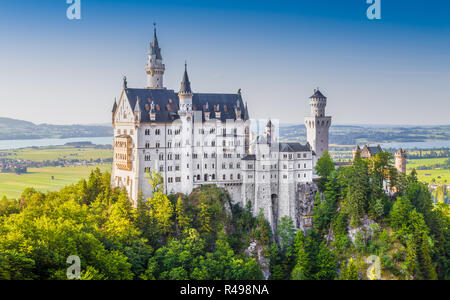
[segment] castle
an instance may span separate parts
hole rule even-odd
[[[135,202],[140,192],[147,198],[153,194],[146,174],[151,170],[156,170],[162,174],[166,194],[177,193],[189,194],[194,189],[203,185],[214,184],[228,191],[234,202],[246,206],[250,201],[255,215],[262,211],[271,224],[273,229],[283,216],[290,216],[296,228],[303,229],[311,225],[311,212],[314,200],[315,185],[313,181],[315,163],[324,151],[328,151],[329,129],[331,125],[331,117],[324,115],[327,99],[317,88],[310,98],[311,114],[304,119],[307,130],[307,144],[278,142],[278,125],[271,121],[266,124],[264,134],[251,134],[251,121],[247,103],[244,104],[240,90],[236,93],[226,94],[204,93],[193,93],[186,63],[179,92],[168,89],[163,84],[165,69],[155,29],[146,68],[147,79],[147,88],[129,88],[125,77],[121,95],[118,102],[114,102],[112,113],[112,122],[114,130],[114,157],[112,173],[112,185],[126,189],[131,199]]]
[[[353,160],[354,160],[357,153],[359,153],[361,158],[368,159],[372,158],[373,157],[377,154],[383,152],[383,151],[380,145],[374,146],[372,146],[364,145],[362,150],[358,144],[355,149],[354,148],[352,152],[353,154]],[[401,148],[399,148],[395,153],[394,155],[395,163],[394,165],[398,172],[401,173],[406,174],[407,152]]]

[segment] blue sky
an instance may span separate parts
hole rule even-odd
[[[153,29],[152,22],[157,22],[158,36],[166,68],[165,83],[167,88],[178,90],[186,59],[194,92],[235,92],[240,88],[249,106],[252,118],[278,118],[284,123],[299,123],[309,111],[307,99],[318,86],[328,98],[328,113],[333,116],[334,124],[449,124],[450,98],[450,2],[442,1],[381,0],[381,20],[368,20],[366,16],[367,5],[365,0],[227,1],[137,1],[119,1],[81,0],[82,20],[66,19],[66,0],[1,0],[0,5],[0,90],[2,94],[0,116],[29,120],[38,123],[109,123],[113,99],[120,95],[123,75],[127,75],[130,87],[144,87],[146,79],[144,69]]]

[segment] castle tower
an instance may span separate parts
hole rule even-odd
[[[355,149],[352,150],[352,156],[354,161],[355,159],[355,158],[358,153],[361,154],[361,149],[358,144]]]
[[[193,110],[192,109],[192,100],[193,94],[191,88],[189,79],[187,71],[187,65],[185,62],[185,69],[181,84],[180,90],[178,94],[180,102],[180,111],[184,112]]]
[[[147,88],[156,89],[160,89],[164,88],[163,83],[163,77],[165,69],[165,65],[162,62],[161,50],[159,46],[157,37],[156,32],[156,26],[154,32],[153,42],[151,43],[149,56],[148,57],[148,62],[146,67],[147,81]]]
[[[266,125],[265,130],[265,132],[268,145],[271,146],[273,137],[273,125],[270,119]]]
[[[406,151],[401,148],[395,153],[395,166],[398,172],[401,173],[406,174],[406,161],[407,155]]]
[[[181,170],[183,174],[187,175],[187,180],[183,180],[181,184],[181,190],[187,194],[191,192],[193,188],[193,158],[192,147],[194,144],[193,137],[194,113],[192,103],[193,92],[192,92],[187,70],[187,65],[185,62],[185,69],[182,80],[180,90],[178,93],[179,101],[179,109],[178,113],[180,118],[182,130],[182,140],[186,142],[185,147],[186,155],[182,155],[182,159]]]
[[[328,151],[329,141],[329,129],[331,125],[331,116],[325,116],[325,110],[327,102],[327,98],[317,89],[316,89],[310,99],[311,115],[305,118],[305,123],[307,130],[307,140],[310,145],[312,149],[316,154],[317,160],[321,156],[324,151]]]

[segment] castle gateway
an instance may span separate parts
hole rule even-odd
[[[112,173],[112,185],[126,189],[131,199],[135,202],[141,191],[146,198],[152,196],[152,190],[146,175],[152,169],[162,174],[166,194],[177,193],[190,194],[194,188],[209,184],[214,184],[227,190],[235,203],[240,203],[243,207],[250,201],[255,215],[262,211],[274,229],[279,219],[285,216],[291,217],[296,227],[303,229],[311,225],[311,211],[314,200],[315,186],[313,182],[315,162],[324,151],[328,151],[328,134],[331,123],[331,117],[325,116],[326,98],[317,88],[310,99],[311,115],[305,118],[305,124],[307,128],[307,144],[293,143],[279,143],[276,125],[270,121],[266,125],[264,134],[252,134],[250,129],[251,123],[247,104],[243,102],[241,92],[226,94],[192,92],[186,64],[179,92],[165,88],[163,82],[165,68],[155,29],[153,41],[150,48],[146,70],[148,80],[146,88],[129,88],[125,77],[119,101],[114,103],[112,114],[112,122],[114,129],[114,157]]]

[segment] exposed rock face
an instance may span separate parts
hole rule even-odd
[[[297,187],[297,203],[296,222],[297,228],[305,232],[312,228],[312,212],[314,205],[315,195],[318,190],[318,186],[314,183],[299,183]]]
[[[268,280],[271,274],[270,271],[270,263],[269,258],[268,258],[263,255],[263,246],[259,245],[257,241],[252,241],[249,246],[245,251],[246,256],[252,257],[256,259],[264,276],[265,279]]]
[[[374,234],[374,230],[372,226],[370,225],[377,224],[376,222],[370,219],[365,215],[360,219],[361,225],[355,228],[354,228],[349,225],[348,228],[348,235],[352,243],[355,243],[356,237],[358,233],[361,233],[364,239],[368,239],[369,238]]]

